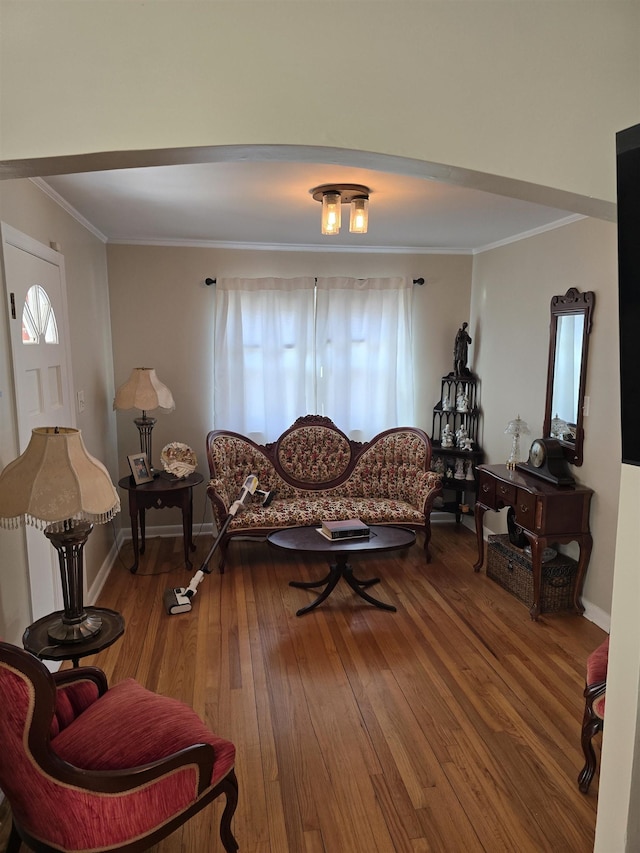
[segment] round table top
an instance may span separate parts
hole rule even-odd
[[[115,642],[123,633],[125,629],[124,617],[118,612],[107,608],[87,607],[85,609],[88,615],[98,615],[102,620],[102,628],[97,634],[86,640],[70,643],[55,643],[48,638],[48,629],[65,611],[59,611],[49,614],[27,627],[22,638],[24,648],[39,658],[57,661],[69,660],[83,657],[97,653]]]
[[[177,478],[161,472],[151,481],[144,483],[136,484],[132,476],[126,476],[120,479],[118,483],[119,487],[130,491],[134,490],[147,491],[163,491],[176,490],[193,487],[203,482],[204,478],[202,474],[194,472],[184,478]]]
[[[331,553],[381,551],[398,549],[410,546],[415,542],[416,536],[415,532],[408,528],[396,526],[378,525],[370,525],[370,536],[366,538],[348,538],[330,541],[319,532],[320,528],[316,526],[303,526],[286,528],[270,533],[267,538],[268,543],[274,547],[287,550],[306,551],[318,553]]]

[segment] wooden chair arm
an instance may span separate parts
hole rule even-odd
[[[99,695],[103,695],[108,690],[108,683],[106,675],[103,671],[96,667],[91,667],[88,666],[58,671],[52,674],[56,688],[67,686],[78,681],[90,681],[94,683],[98,689]]]
[[[96,793],[125,793],[142,785],[161,781],[171,774],[193,766],[197,774],[197,793],[198,797],[211,783],[215,754],[213,745],[201,743],[186,748],[166,757],[145,765],[119,770],[89,770],[75,767],[58,756],[48,743],[42,750],[34,750],[34,754],[44,771],[50,774],[57,781]]]

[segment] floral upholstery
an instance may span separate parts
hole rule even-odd
[[[344,475],[351,460],[351,450],[348,440],[340,433],[322,426],[315,427],[311,426],[301,428],[285,435],[279,443],[278,452],[278,459],[285,472],[291,477],[305,483],[322,484]]]
[[[221,528],[248,475],[253,473],[258,477],[260,490],[274,491],[275,496],[269,506],[262,506],[262,498],[257,495],[229,522],[221,544],[222,555],[220,569],[224,568],[227,544],[234,535],[265,535],[275,530],[291,526],[319,524],[324,520],[358,518],[369,524],[398,524],[424,531],[427,556],[430,533],[430,514],[434,500],[442,488],[440,475],[430,471],[431,445],[428,436],[421,430],[409,427],[387,430],[366,443],[351,442],[328,418],[317,416],[302,417],[273,444],[262,446],[239,434],[221,430],[210,432],[207,438],[207,453],[211,477],[208,488],[217,527]]]

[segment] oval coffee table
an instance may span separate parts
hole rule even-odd
[[[298,610],[296,615],[300,616],[312,610],[327,599],[342,577],[358,596],[376,607],[395,612],[397,608],[374,598],[365,591],[369,587],[379,582],[379,578],[361,580],[355,577],[348,561],[350,555],[355,553],[391,551],[408,547],[415,543],[415,532],[407,528],[381,525],[371,525],[369,538],[343,539],[332,541],[325,538],[316,526],[304,526],[287,528],[273,532],[266,539],[273,547],[286,550],[324,554],[330,558],[330,568],[328,574],[320,580],[311,582],[290,581],[289,586],[304,589],[313,589],[324,587],[316,599],[310,604]]]

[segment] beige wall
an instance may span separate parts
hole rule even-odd
[[[483,446],[489,463],[506,462],[512,439],[503,433],[507,423],[519,414],[528,424],[532,434],[522,439],[521,453],[526,454],[531,439],[542,435],[549,342],[550,303],[553,295],[565,293],[569,287],[594,291],[596,298],[590,345],[586,393],[590,398],[590,414],[585,420],[584,465],[571,469],[579,481],[595,490],[590,513],[594,547],[585,585],[585,596],[592,620],[607,628],[611,605],[621,453],[619,422],[620,402],[618,340],[617,233],[613,224],[587,219],[474,257],[472,312],[476,367],[482,381],[482,406],[484,414]],[[485,522],[491,533],[506,530],[504,514],[486,513]]]
[[[73,0],[1,0],[0,50],[3,96],[0,108],[0,159],[199,146],[284,144],[320,146],[393,155],[478,171],[486,187],[488,174],[503,176],[558,190],[615,202],[614,132],[635,122],[637,115],[639,6],[631,0],[609,0],[549,2],[501,0],[404,0],[360,2],[309,0],[116,2]]]
[[[472,256],[325,253],[228,250],[111,245],[107,248],[113,341],[116,386],[126,380],[133,366],[152,366],[172,391],[177,406],[173,414],[159,414],[153,433],[153,462],[159,466],[159,452],[168,441],[184,441],[197,452],[200,472],[206,476],[205,439],[207,432],[219,425],[213,422],[213,348],[212,331],[216,288],[204,285],[204,278],[229,277],[351,275],[355,277],[404,275],[412,278],[425,277],[426,285],[414,289],[414,335],[417,425],[431,433],[433,407],[440,397],[440,378],[451,369],[453,341],[458,326],[469,317]],[[117,415],[120,474],[128,473],[126,455],[138,450],[138,433],[132,422],[134,413],[122,412]],[[194,517],[197,522],[210,516],[203,487],[194,494]],[[150,524],[166,524],[165,518],[148,518]],[[166,518],[177,524],[177,516],[166,513]]]
[[[110,408],[113,395],[112,347],[109,317],[109,303],[105,245],[74,220],[29,180],[15,180],[0,182],[0,219],[48,246],[51,241],[57,242],[65,259],[67,293],[74,388],[84,390],[86,407],[83,413],[77,413],[77,423],[89,452],[105,463],[113,479],[117,474],[115,423]],[[0,530],[0,635],[9,641],[20,642],[25,627],[31,622],[23,531]],[[0,469],[15,458],[18,448],[11,366],[11,352],[2,273],[0,267],[0,284],[3,295],[0,304]],[[90,588],[105,563],[111,564],[114,535],[112,525],[96,525],[85,549],[86,582]]]

